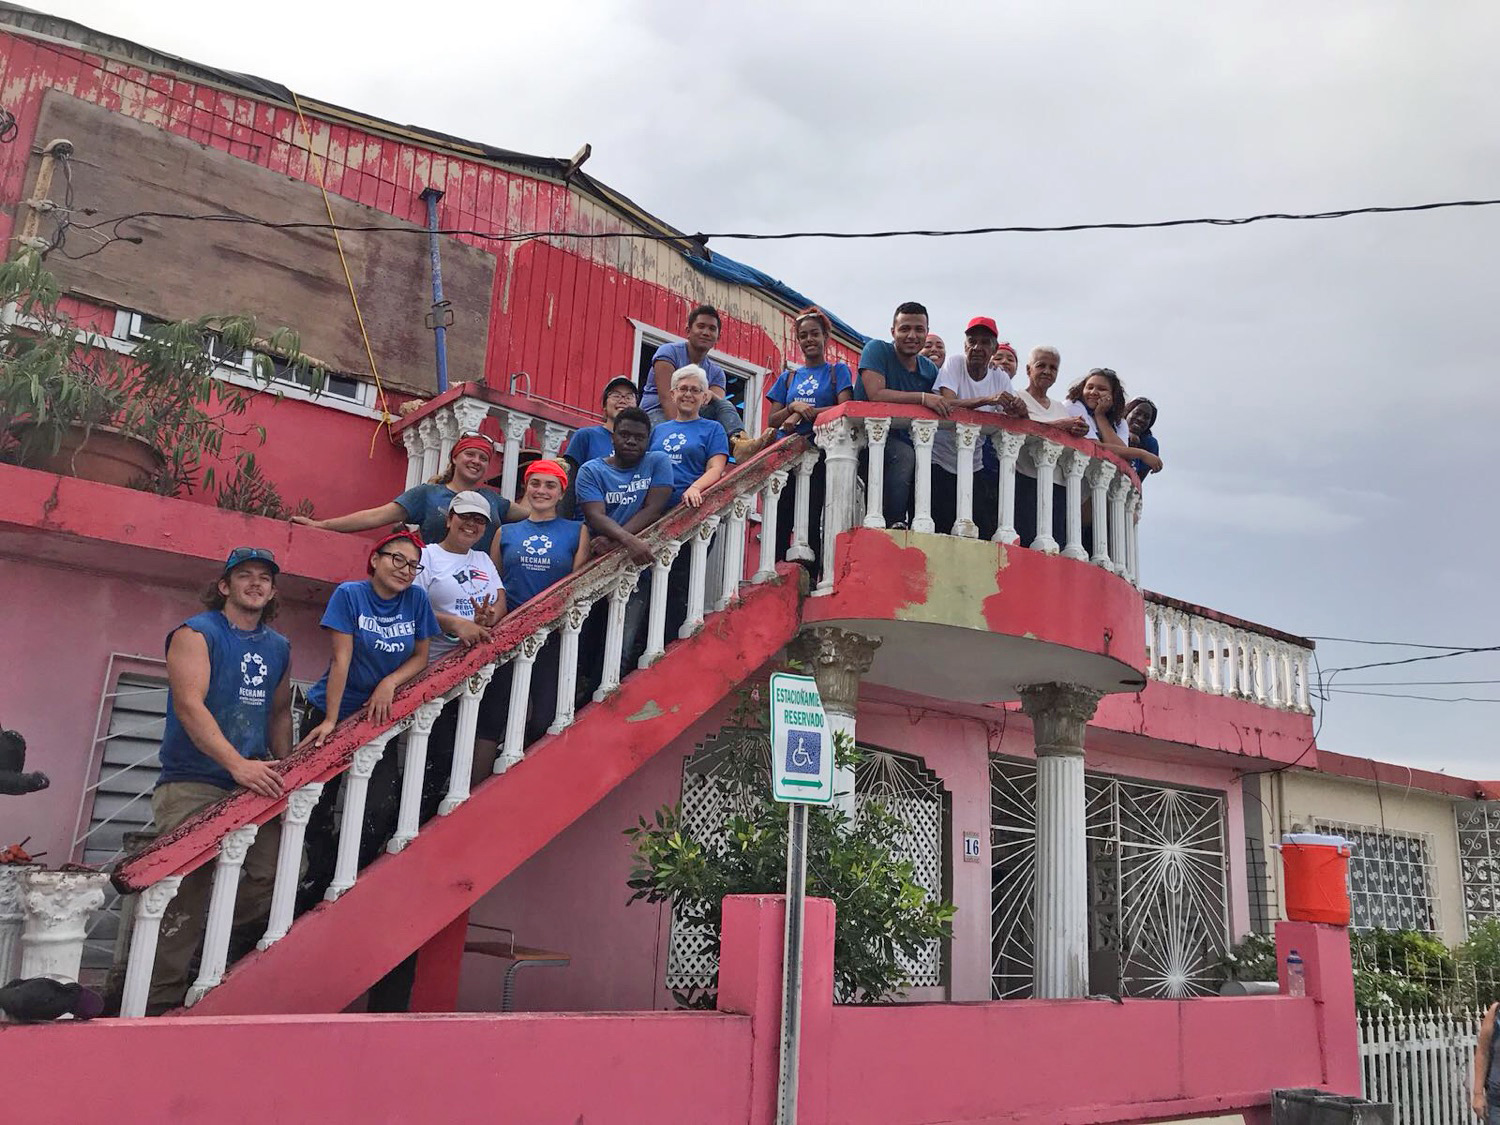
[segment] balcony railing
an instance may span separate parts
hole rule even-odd
[[[1148,675],[1152,679],[1281,710],[1310,713],[1313,642],[1148,592],[1145,603]]]
[[[846,404],[820,414],[815,436],[827,461],[827,506],[824,517],[825,541],[854,526],[884,528],[884,448],[894,430],[908,431],[915,451],[911,530],[932,533],[932,454],[934,438],[941,429],[953,432],[960,462],[988,440],[999,459],[995,541],[1094,564],[1139,586],[1138,526],[1141,508],[1139,480],[1125,461],[1094,442],[1061,434],[1048,426],[977,411],[955,410],[944,420],[922,408],[863,402]],[[1030,543],[1020,543],[1016,527],[1016,472],[1023,450],[1036,470],[1036,535]],[[956,516],[952,535],[977,540],[974,500],[974,473],[957,473]],[[1053,535],[1054,486],[1064,486],[1065,538],[1060,544]],[[818,593],[830,592],[833,582],[833,552],[829,549]],[[859,499],[858,457],[861,450],[869,452],[863,500]],[[1092,518],[1092,551],[1084,549],[1085,511]]]
[[[393,424],[392,431],[399,435],[407,451],[408,463],[405,485],[407,489],[436,476],[443,469],[460,435],[476,432],[487,418],[497,418],[502,436],[501,491],[508,496],[516,495],[521,451],[530,444],[546,458],[557,459],[573,431],[593,421],[570,410],[520,394],[495,391],[479,383],[462,383]]]

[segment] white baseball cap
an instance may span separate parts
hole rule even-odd
[[[492,517],[492,507],[479,492],[472,490],[466,490],[455,495],[448,508],[449,514],[475,514],[484,516],[488,522]]]

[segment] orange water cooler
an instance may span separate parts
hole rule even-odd
[[[1290,833],[1283,836],[1280,848],[1283,863],[1286,913],[1289,920],[1347,926],[1350,921],[1350,901],[1348,891],[1348,861],[1352,851],[1352,843],[1343,837],[1313,833]]]

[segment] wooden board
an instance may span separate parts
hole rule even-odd
[[[120,242],[78,261],[53,252],[47,262],[68,290],[161,319],[183,319],[211,313],[251,313],[267,333],[283,324],[300,332],[303,350],[341,373],[368,377],[370,369],[332,233],[314,230],[283,231],[243,224],[141,219],[123,225],[120,233],[143,237],[141,246]],[[136,212],[229,213],[269,220],[326,223],[327,215],[317,183],[291,178],[53,90],[46,93],[37,134],[44,141],[64,136],[76,146],[72,163],[74,204],[108,218]],[[435,388],[433,334],[424,324],[431,302],[430,252],[423,227],[332,195],[334,216],[340,226],[399,225],[414,233],[344,233],[343,244],[382,381],[393,388],[430,394]],[[483,379],[495,266],[494,255],[449,237],[441,238],[445,295],[453,304],[454,324],[447,334],[450,379]],[[81,231],[69,236],[67,252],[80,255],[98,244]],[[27,179],[29,198],[40,158],[33,156]],[[58,175],[50,195],[61,201],[63,185]]]

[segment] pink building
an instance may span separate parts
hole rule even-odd
[[[11,625],[0,637],[0,719],[25,734],[51,788],[0,804],[0,845],[25,838],[46,864],[111,865],[114,876],[45,877],[0,866],[0,970],[126,971],[123,1014],[140,1014],[162,911],[182,874],[215,863],[231,906],[238,854],[259,824],[283,818],[283,863],[264,947],[224,971],[228,918],[212,916],[194,1007],[163,1019],[0,1030],[0,1053],[21,1075],[88,1060],[93,1078],[130,1120],[421,1120],[435,1104],[452,1120],[764,1121],[775,1099],[781,939],[779,899],[732,900],[717,959],[665,908],[626,904],[630,851],[621,830],[666,802],[711,834],[730,796],[712,766],[736,693],[800,649],[812,661],[831,720],[866,749],[865,764],[839,782],[850,806],[878,801],[907,824],[907,853],[929,893],[956,903],[955,934],[902,965],[912,982],[901,1003],[870,1007],[833,1004],[830,906],[809,905],[801,1109],[804,1121],[1148,1121],[1195,1117],[1265,1120],[1272,1089],[1299,1085],[1358,1093],[1349,951],[1342,929],[1280,923],[1277,943],[1305,957],[1308,995],[1220,997],[1219,957],[1243,933],[1269,930],[1259,816],[1247,825],[1243,776],[1317,764],[1309,703],[1310,641],[1142,590],[1151,537],[1130,468],[1092,443],[992,415],[851,403],[821,417],[815,440],[783,439],[649,531],[660,572],[687,550],[694,580],[684,635],[667,637],[663,603],[653,604],[644,664],[575,711],[571,684],[582,616],[601,600],[622,607],[641,574],[615,551],[510,615],[488,643],[438,664],[399,693],[392,724],[351,717],[321,749],[303,748],[283,767],[290,796],[274,801],[243,792],[127,857],[127,835],[147,828],[165,691],[162,642],[232,545],[275,548],[295,679],[313,681],[328,659],[317,621],[334,584],[361,575],[370,541],[221,510],[203,493],[173,498],[0,465],[0,569]],[[440,468],[460,433],[480,428],[497,442],[500,489],[512,495],[523,449],[552,453],[594,411],[599,385],[680,332],[687,308],[706,300],[726,314],[719,350],[752,419],[772,373],[795,352],[790,318],[806,299],[748,268],[715,257],[570,164],[385,123],[41,15],[0,5],[0,90],[19,132],[0,152],[0,224],[8,237],[48,238],[56,218],[28,204],[60,136],[71,141],[73,204],[107,218],[148,212],[397,226],[411,234],[346,235],[347,285],[330,234],[145,216],[118,229],[138,238],[82,259],[48,258],[82,312],[124,351],[151,321],[243,309],[301,330],[303,347],[340,375],[320,396],[289,382],[251,408],[268,435],[256,458],[283,494],[328,515],[381,503]],[[356,824],[368,772],[383,753],[418,762],[444,697],[470,712],[497,665],[514,663],[520,709],[538,644],[549,633],[563,638],[559,716],[549,736],[527,748],[514,721],[494,776],[474,789],[456,768],[443,816],[397,828],[404,845],[359,872],[347,853],[327,902],[292,919],[302,829],[325,781],[345,773],[344,816]],[[973,496],[959,492],[960,535],[933,535],[929,507],[931,443],[940,426],[964,445],[993,438],[1002,481],[994,542],[974,537]],[[496,242],[477,232],[438,236],[452,312],[446,392],[433,378],[425,190],[438,189],[444,230],[614,232],[619,238]],[[778,495],[806,489],[820,459],[827,473],[826,556],[808,591],[773,550]],[[913,531],[884,528],[880,473],[860,477],[859,454],[893,439],[907,430],[919,457]],[[1065,486],[1065,540],[1015,541],[1017,463]],[[472,923],[509,927],[522,945],[561,954],[514,977],[513,1011],[501,1013],[505,963],[463,952]],[[359,1015],[369,985],[417,950],[416,1015]],[[19,1120],[70,1120],[50,1084],[12,1094]],[[675,1012],[671,994],[719,972],[717,1012]],[[255,1058],[264,1083],[222,1070],[228,1052]],[[351,294],[363,308],[369,339],[352,326]],[[797,541],[816,516],[798,502]],[[863,341],[840,327],[841,356]]]

